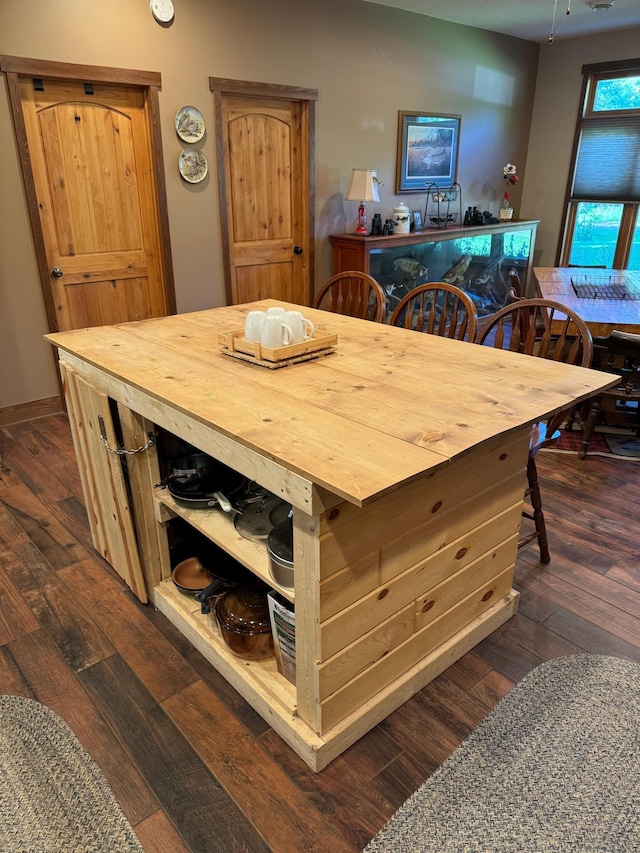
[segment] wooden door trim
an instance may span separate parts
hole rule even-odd
[[[6,55],[0,55],[0,70],[14,73],[24,76],[30,76],[78,81],[111,83],[141,87],[148,86],[161,87],[161,73],[153,72],[52,61]]]
[[[162,258],[165,294],[168,313],[176,313],[176,301],[169,231],[169,222],[165,180],[158,92],[162,76],[155,72],[141,72],[38,60],[9,56],[0,56],[0,70],[6,73],[9,97],[34,245],[49,332],[59,331],[57,314],[50,286],[50,273],[43,234],[23,112],[19,78],[32,76],[47,79],[62,79],[78,82],[98,82],[125,85],[146,89],[153,174],[156,188],[159,238],[162,242]]]
[[[151,150],[151,157],[154,171],[159,219],[158,223],[160,239],[162,243],[162,263],[167,309],[167,314],[176,314],[177,310],[173,269],[165,175],[164,166],[158,86],[149,85],[147,89],[147,96]]]
[[[227,187],[225,167],[224,142],[224,133],[222,115],[222,89],[213,90],[215,135],[219,206],[221,237],[223,255],[222,257],[226,304],[230,306],[233,302],[232,283],[232,275],[230,255],[229,222],[227,212]]]
[[[224,152],[224,137],[222,117],[222,99],[224,95],[233,94],[253,97],[278,98],[302,103],[308,125],[309,149],[305,154],[308,159],[309,179],[309,196],[306,214],[308,226],[309,282],[309,298],[314,294],[315,244],[315,102],[318,98],[318,90],[274,84],[209,77],[209,85],[213,94],[215,123],[218,188],[226,304],[232,304],[232,276],[230,256],[229,226],[226,201],[227,193]]]
[[[22,110],[19,75],[14,72],[6,72],[10,104],[18,149],[25,192],[30,221],[35,247],[36,257],[49,331],[58,331],[58,324],[52,291],[49,285],[50,275],[38,205],[35,182],[31,165],[26,127]]]
[[[209,77],[209,83],[210,91],[225,94],[237,94],[257,97],[280,98],[291,101],[302,100],[316,101],[318,97],[318,90],[277,84],[235,80],[226,78]]]

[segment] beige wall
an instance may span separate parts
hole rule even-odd
[[[352,167],[376,168],[384,184],[378,209],[386,218],[398,200],[394,193],[398,110],[462,114],[458,179],[463,189],[463,203],[496,210],[502,191],[502,166],[510,160],[524,173],[539,49],[536,44],[355,0],[268,0],[175,0],[176,18],[170,27],[159,26],[150,15],[148,0],[109,0],[108,4],[76,0],[0,0],[0,54],[155,71],[162,74],[160,98],[170,231],[179,312],[217,306],[224,302],[211,95],[208,89],[209,75],[318,88],[316,123],[316,281],[327,279],[332,265],[328,234],[344,232],[354,222],[357,204],[343,201]],[[50,348],[42,339],[46,325],[5,85],[0,85],[0,222],[0,362],[0,408],[57,394],[57,384]],[[177,159],[182,147],[172,124],[178,107],[191,103],[202,111],[209,130],[202,146],[210,163],[209,177],[199,185],[186,185],[177,173]],[[424,207],[423,196],[402,196],[411,207]],[[517,213],[520,188],[513,194]]]
[[[523,188],[522,206],[528,217],[541,220],[536,243],[535,263],[544,266],[554,266],[562,222],[562,212],[583,80],[582,65],[640,57],[640,27],[621,31],[565,40],[559,39],[552,44],[541,47],[528,157],[526,163],[526,182]]]

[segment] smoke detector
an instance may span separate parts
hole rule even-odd
[[[610,9],[614,4],[615,0],[589,0],[589,4],[592,10],[597,11],[604,11]]]

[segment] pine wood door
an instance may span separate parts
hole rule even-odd
[[[224,249],[227,304],[236,304],[269,297],[309,306],[312,292],[313,255],[313,110],[316,91],[212,79],[209,84],[215,93],[218,145],[218,172]]]
[[[128,492],[119,456],[109,451],[106,446],[117,449],[117,440],[108,398],[61,361],[60,368],[72,434],[94,547],[115,570],[140,600],[146,603],[148,598],[138,550]]]
[[[175,311],[168,240],[163,239],[161,200],[164,194],[158,185],[149,109],[150,99],[149,88],[98,81],[89,84],[72,79],[36,78],[22,74],[11,82],[14,119],[19,140],[23,132],[27,150],[22,159],[28,196],[32,188],[34,197],[30,206],[50,330],[65,330],[162,316]],[[74,66],[59,66],[68,75],[73,74]]]

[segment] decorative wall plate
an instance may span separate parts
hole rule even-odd
[[[182,177],[189,183],[197,183],[202,181],[206,177],[208,170],[208,166],[206,158],[203,152],[195,148],[187,148],[182,151],[179,160],[179,170]]]
[[[205,125],[204,120],[200,112],[195,107],[187,105],[179,109],[175,118],[175,126],[177,134],[183,141],[193,143],[201,140],[205,132]]]
[[[168,23],[172,21],[174,17],[174,8],[172,0],[150,0],[150,7],[154,18],[160,23]]]

